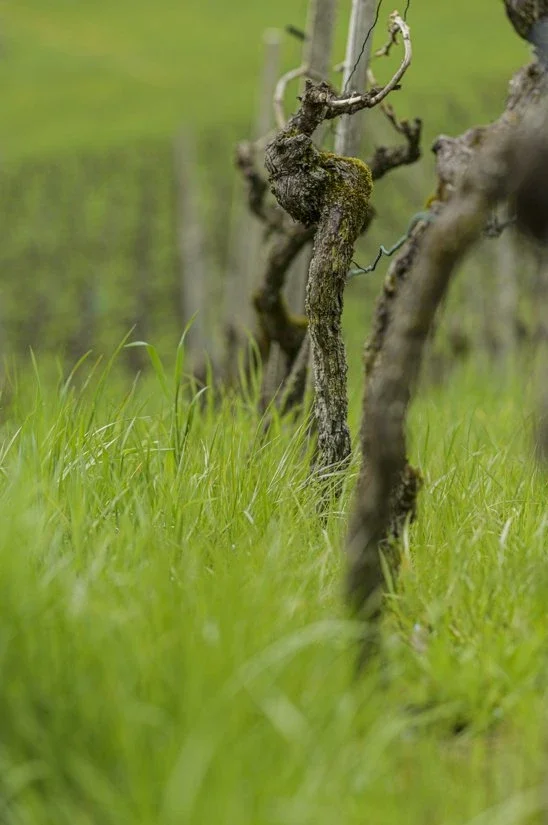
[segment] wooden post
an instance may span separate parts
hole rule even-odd
[[[154,207],[153,200],[154,196],[153,191],[154,179],[152,170],[146,163],[145,159],[141,156],[138,160],[138,164],[136,172],[139,183],[138,208],[137,220],[135,225],[134,256],[133,316],[134,336],[139,340],[148,340],[151,320],[150,315],[150,284],[152,276],[151,256],[152,236],[152,228],[151,224]],[[140,348],[130,348],[127,352],[133,370],[139,371],[147,364],[146,353]]]
[[[352,0],[352,8],[348,34],[342,88],[351,89],[361,92],[365,90],[367,83],[367,74],[370,58],[373,36],[372,28],[374,23],[378,0]],[[364,125],[364,112],[359,112],[350,116],[346,114],[340,118],[337,129],[335,143],[335,153],[353,157],[359,155]]]
[[[257,113],[254,139],[260,139],[271,129],[273,122],[273,108],[272,104],[275,88],[280,72],[280,58],[282,34],[280,29],[266,29],[263,35],[264,58],[262,72],[258,92]]]
[[[536,436],[537,457],[548,467],[548,252],[544,249],[538,253],[538,268],[533,289],[533,295],[536,311],[536,328],[534,332],[537,346],[536,360],[537,364],[535,372],[538,391],[537,405]]]
[[[258,219],[250,213],[247,203],[242,204],[239,190],[232,206],[231,223],[229,238],[228,263],[224,286],[224,306],[226,346],[230,345],[229,361],[226,366],[230,370],[234,365],[234,358],[243,334],[252,330],[254,322],[254,314],[252,304],[252,295],[257,285],[257,277],[260,270],[259,264],[262,250],[262,226]],[[268,133],[272,126],[273,119],[272,104],[275,86],[279,75],[281,40],[281,32],[276,29],[267,29],[263,35],[264,51],[264,61],[258,93],[257,113],[253,138],[259,138]]]
[[[497,245],[496,289],[497,305],[497,356],[504,366],[511,355],[515,352],[517,341],[518,291],[517,279],[518,271],[518,259],[517,240],[512,230],[506,230],[498,240]]]
[[[207,346],[206,318],[208,293],[207,280],[208,273],[204,255],[205,246],[202,223],[200,217],[200,201],[196,170],[196,147],[193,136],[188,131],[182,131],[176,140],[175,151],[175,163],[177,183],[177,232],[180,266],[180,287],[182,318],[185,326],[194,315],[195,317],[187,338],[187,349],[192,365],[196,366],[203,356]]]
[[[306,29],[307,37],[304,44],[303,55],[303,63],[309,67],[310,72],[314,75],[318,75],[327,80],[330,68],[338,0],[310,0],[308,11],[308,16]]]
[[[280,71],[281,32],[275,29],[267,29],[263,35],[264,55],[263,69],[260,81],[254,139],[259,139],[268,133],[272,127],[273,120],[272,103],[275,88]],[[253,311],[251,301],[251,296],[258,285],[257,278],[263,243],[263,228],[259,220],[246,209],[245,218],[241,227],[243,246],[242,251],[245,256],[243,264],[245,275],[245,286],[242,294],[246,296],[246,300],[239,303],[243,326],[249,331],[253,325]]]

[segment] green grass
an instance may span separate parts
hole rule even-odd
[[[141,0],[94,0],[93,4],[58,0],[15,0],[3,4],[0,78],[3,94],[0,140],[4,159],[131,142],[137,138],[170,134],[183,122],[202,131],[238,136],[247,131],[253,115],[261,57],[261,36],[266,27],[283,27],[288,23],[304,25],[307,1],[223,0],[158,0],[152,5]],[[505,21],[501,0],[463,0],[456,6],[448,0],[413,0],[410,12],[416,55],[398,102],[401,110],[424,116],[429,137],[447,126],[447,111],[457,102],[471,117],[496,115],[508,75],[528,54]],[[350,1],[341,2],[336,61],[341,58]],[[298,43],[287,37],[282,62],[289,67],[300,63]],[[384,40],[384,20],[393,7],[385,3],[377,36],[379,43]],[[380,76],[390,69],[378,66]]]
[[[404,537],[400,577],[389,583],[383,627],[385,662],[355,683],[352,672],[358,628],[341,604],[344,538],[357,460],[325,525],[318,521],[316,494],[307,477],[309,449],[303,432],[277,423],[269,440],[261,439],[253,386],[242,398],[194,398],[187,384],[181,391],[182,363],[143,377],[130,389],[119,375],[119,355],[111,370],[82,364],[69,382],[39,356],[39,369],[9,371],[0,403],[0,820],[8,825],[334,825],[540,825],[546,820],[548,524],[546,479],[531,460],[531,364],[525,361],[504,378],[481,364],[453,371],[441,387],[425,389],[412,414],[412,456],[426,475],[419,519]],[[2,181],[2,325],[11,341],[20,327],[38,350],[108,350],[147,304],[149,335],[161,351],[174,351],[177,318],[169,140],[182,121],[197,132],[210,185],[216,255],[220,258],[227,192],[218,193],[217,170],[230,167],[233,140],[249,132],[264,27],[303,23],[306,2],[93,0],[16,0],[2,6],[2,157],[10,166]],[[455,131],[500,112],[507,78],[527,54],[508,29],[500,0],[414,0],[410,11],[416,58],[397,102],[398,112],[423,115],[428,139],[439,131]],[[397,239],[432,187],[427,163],[380,184],[374,198],[382,214],[359,254],[366,263],[379,243]],[[356,434],[360,407],[359,355],[382,272],[349,288],[346,316],[351,372],[351,423]],[[153,218],[142,222],[143,171],[155,171]],[[284,66],[299,62],[297,44],[286,41]],[[139,244],[139,227],[148,226],[146,267]],[[480,327],[467,302],[466,327]],[[91,300],[97,328],[85,327]],[[338,40],[342,52],[345,0]]]
[[[354,683],[351,673],[358,626],[347,618],[341,603],[342,552],[353,470],[342,500],[322,527],[316,515],[316,494],[307,480],[307,447],[302,433],[277,424],[269,440],[261,441],[252,388],[244,398],[194,399],[180,389],[180,363],[125,392],[112,374],[82,366],[71,381],[53,381],[40,371],[25,380],[11,376],[0,410],[0,607],[1,821],[11,825],[152,825],[230,823],[241,825],[363,823],[526,825],[545,822],[547,630],[546,603],[548,596],[546,482],[530,459],[529,385],[521,378],[497,379],[471,367],[455,373],[447,387],[427,390],[413,410],[412,450],[426,477],[419,520],[404,540],[401,577],[388,596],[383,632],[387,666]]]

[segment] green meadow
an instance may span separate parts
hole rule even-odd
[[[360,627],[346,615],[341,601],[345,523],[356,466],[349,475],[343,497],[323,525],[318,521],[316,493],[307,478],[309,452],[304,431],[277,422],[268,440],[262,438],[251,386],[243,398],[225,398],[219,406],[208,393],[189,402],[182,357],[169,369],[151,351],[156,373],[124,393],[106,367],[82,366],[71,379],[40,376],[39,368],[24,381],[11,380],[3,414],[0,462],[0,643],[2,739],[1,755],[2,821],[10,824],[229,823],[256,825],[275,823],[455,823],[543,823],[546,815],[547,534],[546,481],[530,457],[529,383],[514,378],[499,382],[471,367],[457,373],[448,387],[426,390],[413,410],[412,455],[426,475],[419,520],[404,537],[400,579],[389,581],[383,627],[385,662],[356,682],[352,669]]]
[[[342,496],[321,523],[308,471],[311,449],[305,425],[276,420],[265,438],[253,380],[238,394],[195,390],[175,320],[169,315],[170,187],[166,151],[182,123],[198,137],[203,178],[209,191],[211,244],[221,248],[215,174],[229,180],[233,143],[251,129],[264,28],[304,24],[305,1],[92,0],[12,0],[0,6],[0,127],[2,312],[4,329],[27,324],[33,352],[5,362],[0,387],[0,824],[25,825],[544,825],[548,815],[548,563],[547,479],[533,458],[534,363],[525,353],[504,374],[478,355],[433,382],[425,380],[411,414],[410,450],[425,479],[418,519],[403,535],[399,578],[388,572],[382,632],[384,657],[356,681],[353,664],[361,628],[343,606],[344,539],[358,465],[357,444]],[[427,143],[433,136],[497,116],[510,74],[528,55],[509,30],[499,0],[414,0],[409,10],[416,58],[397,100],[398,112],[425,118],[425,161],[379,185],[380,225],[359,255],[372,258],[376,243],[399,236],[432,187]],[[158,318],[146,331],[147,346],[119,345],[135,314],[129,289],[136,264],[137,177],[153,174],[157,209],[149,265],[157,274],[151,296]],[[383,269],[365,285],[348,289],[346,330],[351,364],[350,419],[356,442],[361,400],[360,354]],[[69,370],[63,333],[78,337],[79,288],[95,280],[102,321],[100,347]],[[283,65],[298,64],[298,43],[286,39]],[[121,364],[137,356],[143,372],[132,382]],[[83,193],[73,225],[67,220],[76,193]],[[468,271],[481,278],[485,258],[477,258]],[[338,50],[343,51],[345,14],[341,13]]]

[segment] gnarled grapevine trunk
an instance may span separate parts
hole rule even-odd
[[[355,242],[368,219],[372,182],[371,170],[360,160],[342,157],[318,150],[310,138],[325,116],[325,106],[332,93],[327,83],[315,85],[308,83],[299,111],[266,147],[265,162],[273,192],[281,206],[295,219],[307,226],[317,225],[307,286],[306,305],[312,354],[315,386],[315,413],[318,430],[317,470],[322,473],[347,461],[350,454],[350,437],[347,421],[346,357],[341,327],[344,288]]]
[[[348,557],[347,593],[350,606],[360,615],[370,617],[378,612],[383,575],[380,556],[393,532],[394,504],[412,510],[414,480],[406,459],[406,415],[422,359],[424,346],[434,322],[435,314],[460,259],[490,224],[493,207],[500,201],[528,203],[533,189],[539,194],[530,172],[544,155],[548,144],[542,92],[544,81],[538,67],[534,65],[518,72],[511,84],[508,105],[501,118],[490,127],[471,130],[458,139],[440,138],[433,149],[437,154],[439,183],[433,221],[427,224],[418,224],[411,234],[405,249],[392,266],[378,308],[373,335],[366,352],[366,376],[368,380],[364,400],[362,427],[362,467],[347,545]],[[541,207],[535,211],[535,228],[540,214],[542,225],[548,225],[548,199],[540,197]],[[524,209],[523,226],[531,231],[529,214]]]

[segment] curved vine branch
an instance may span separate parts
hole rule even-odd
[[[326,106],[333,93],[326,83],[314,84],[307,82],[300,109],[266,148],[265,163],[273,192],[281,206],[296,220],[307,226],[317,226],[307,286],[306,305],[312,354],[316,395],[315,409],[318,426],[318,469],[323,472],[347,460],[350,453],[350,436],[347,423],[346,360],[341,331],[341,319],[344,288],[353,253],[353,247],[368,218],[372,181],[370,169],[360,160],[340,157],[317,149],[311,139],[311,135],[324,118]]]
[[[405,54],[401,65],[391,81],[382,89],[374,89],[360,95],[340,96],[325,82],[315,84],[307,81],[299,110],[266,146],[265,163],[272,191],[278,202],[293,218],[306,226],[317,226],[307,285],[306,302],[315,386],[315,412],[318,429],[318,452],[316,469],[324,478],[336,466],[344,465],[348,460],[351,446],[347,418],[346,356],[341,328],[344,289],[353,254],[354,244],[369,219],[373,176],[370,168],[360,160],[321,151],[312,142],[312,134],[324,120],[376,106],[396,87],[411,61],[411,47],[408,28],[400,16],[396,12],[391,18],[390,30],[393,40],[399,30],[403,34]],[[409,129],[407,136],[408,147],[420,132],[420,124],[416,124],[411,142]]]
[[[409,27],[397,11],[391,13],[389,27],[390,39],[387,45],[378,53],[379,55],[388,54],[392,45],[397,43],[397,35],[401,32],[404,48],[404,55],[401,64],[389,82],[383,88],[375,88],[364,94],[352,95],[348,98],[339,99],[333,102],[328,117],[334,117],[340,114],[352,114],[364,108],[373,108],[380,104],[391,92],[399,88],[400,82],[411,63],[412,57],[412,48]]]
[[[353,516],[347,542],[348,560],[347,592],[350,604],[359,614],[370,618],[378,613],[383,579],[380,555],[388,547],[387,540],[395,533],[394,516],[404,518],[415,510],[414,496],[406,497],[413,489],[412,467],[407,463],[405,429],[407,410],[416,381],[425,342],[430,333],[436,312],[458,263],[467,250],[492,225],[492,209],[501,201],[527,202],[532,189],[537,192],[548,145],[548,129],[542,99],[544,80],[538,66],[534,64],[517,73],[512,82],[506,111],[491,127],[470,130],[459,138],[442,137],[433,145],[437,158],[438,186],[431,208],[436,220],[418,223],[411,232],[405,247],[390,268],[377,309],[373,332],[365,352],[366,387],[362,421],[362,463]],[[548,228],[548,198],[541,185],[534,215],[523,214],[524,229],[528,222]],[[362,653],[366,655],[369,647],[365,644]]]

